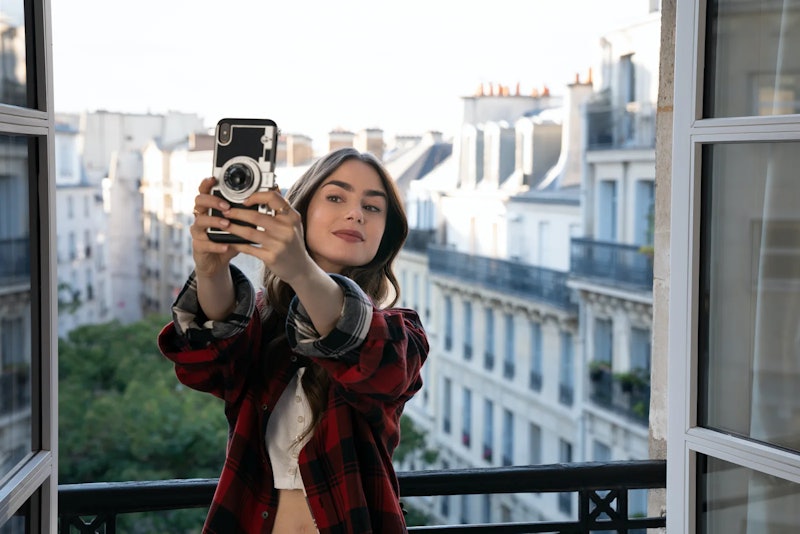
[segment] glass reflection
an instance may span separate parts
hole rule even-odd
[[[698,533],[703,534],[786,534],[795,533],[800,522],[800,486],[783,479],[758,472],[717,459],[700,455],[698,463]]]
[[[0,233],[0,479],[7,474],[32,450],[31,431],[31,301],[30,282],[31,278],[28,185],[29,140],[23,137],[0,136]]]
[[[0,103],[21,106],[28,105],[27,96],[26,43],[25,33],[24,0],[1,0],[0,5]]]
[[[800,452],[800,338],[800,213],[797,202],[800,192],[797,170],[800,166],[800,142],[723,144],[707,147],[704,155],[707,171],[703,176],[703,249],[706,253],[701,289],[707,298],[708,306],[700,336],[701,386],[706,391],[700,398],[699,414],[702,425]]]
[[[800,45],[800,19],[800,0],[717,0],[709,2],[708,11],[706,58],[706,76],[705,117],[761,116],[800,113],[800,54],[796,53]]]

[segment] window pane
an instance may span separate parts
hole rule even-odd
[[[701,309],[700,354],[700,423],[705,426],[794,450],[800,450],[800,352],[800,211],[798,207],[800,188],[797,171],[800,166],[800,142],[780,143],[747,143],[707,146],[704,153],[702,235],[701,292],[707,304]]]
[[[0,135],[0,231],[0,478],[9,473],[32,449],[31,388],[31,349],[30,240],[28,204],[28,138]]]
[[[797,532],[797,527],[800,523],[800,486],[785,480],[758,472],[717,459],[701,455],[698,462],[698,512],[698,532],[702,534],[727,534],[735,532],[745,534],[788,534]]]
[[[24,5],[24,0],[1,0],[0,5],[0,103],[21,106],[27,106],[27,82],[26,47]]]
[[[800,2],[793,0],[774,1],[770,0],[718,0],[709,2],[708,15],[708,38],[706,62],[706,92],[704,117],[755,116],[800,113],[800,56],[796,52],[800,46],[800,34],[797,30],[800,14]]]

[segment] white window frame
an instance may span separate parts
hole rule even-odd
[[[796,483],[800,483],[800,455],[698,426],[698,360],[697,343],[700,302],[699,293],[701,152],[703,144],[733,142],[784,141],[800,141],[800,116],[761,116],[702,119],[702,109],[706,0],[676,0],[675,59],[670,233],[668,360],[667,532],[697,533],[697,455],[705,455]]]

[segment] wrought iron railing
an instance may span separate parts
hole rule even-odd
[[[641,246],[599,241],[582,238],[571,238],[571,275],[595,280],[616,286],[631,287],[638,290],[652,290],[653,280],[653,265],[651,256],[641,250]]]
[[[427,251],[428,246],[434,242],[435,230],[409,229],[407,238],[404,244],[404,249],[424,253]]]
[[[431,273],[450,276],[491,289],[542,301],[568,311],[577,311],[577,304],[571,300],[571,292],[566,284],[569,273],[513,261],[474,255],[456,251],[445,247],[430,245],[428,249],[429,269]]]
[[[458,525],[437,525],[410,527],[409,532],[432,533],[536,533],[587,534],[594,531],[613,530],[624,533],[641,529],[665,527],[666,516],[644,517],[630,517],[628,494],[630,490],[666,488],[666,460],[642,460],[622,462],[600,462],[432,471],[402,472],[398,474],[401,498],[427,496],[529,493],[578,493],[578,515],[574,520]],[[58,497],[60,534],[105,532],[111,534],[115,533],[117,517],[122,514],[207,507],[210,503],[216,486],[216,479],[192,479],[137,482],[91,483],[59,486]]]
[[[650,385],[649,379],[639,378],[645,376],[634,372],[613,374],[611,369],[599,366],[589,371],[589,400],[596,405],[605,409],[626,417],[642,425],[647,426],[649,421]]]

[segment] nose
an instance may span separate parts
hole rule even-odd
[[[354,207],[349,210],[347,214],[347,220],[351,220],[355,221],[360,224],[363,224],[364,220],[363,211],[360,207]]]

